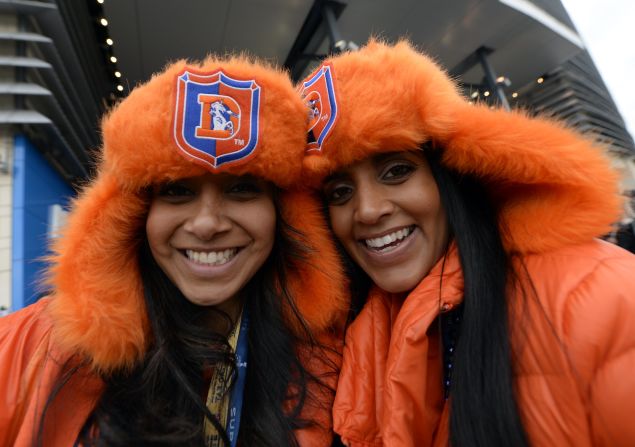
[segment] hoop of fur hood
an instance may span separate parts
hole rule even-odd
[[[149,185],[203,174],[208,171],[179,154],[172,133],[172,126],[177,74],[186,67],[202,71],[224,70],[234,76],[255,80],[261,88],[260,123],[258,145],[248,162],[221,167],[217,171],[239,175],[250,174],[270,180],[282,189],[299,182],[305,141],[306,112],[286,73],[242,56],[222,60],[210,57],[198,65],[179,60],[133,91],[102,120],[104,143],[95,179],[85,188],[74,202],[63,234],[54,243],[47,283],[53,290],[51,313],[54,322],[53,333],[63,352],[80,354],[88,358],[93,368],[103,372],[129,366],[142,357],[148,344],[149,330],[137,260],[137,253],[143,237],[148,205],[144,191]],[[312,330],[320,331],[338,322],[346,308],[346,283],[326,224],[321,216],[320,203],[309,193],[296,190],[283,189],[281,193],[281,213],[288,223],[303,232],[312,249],[309,260],[287,274],[292,295],[296,298],[296,305]]]
[[[453,170],[481,177],[498,209],[500,228],[507,251],[522,253],[542,252],[570,244],[579,243],[609,232],[611,224],[619,219],[622,201],[618,189],[618,177],[601,149],[590,140],[575,133],[557,121],[543,118],[531,118],[521,111],[507,111],[471,104],[459,94],[457,86],[436,63],[404,41],[392,46],[372,39],[366,46],[356,52],[349,52],[327,59],[325,63],[331,63],[338,106],[338,121],[324,141],[321,152],[313,151],[304,157],[305,182],[317,188],[324,177],[342,167],[377,153],[418,149],[424,143],[443,150],[442,163]]]

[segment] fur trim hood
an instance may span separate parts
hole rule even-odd
[[[148,205],[146,190],[150,185],[211,172],[226,172],[237,175],[250,174],[267,179],[281,188],[281,213],[288,223],[302,232],[312,249],[309,260],[288,273],[290,290],[298,308],[313,331],[323,330],[336,323],[347,308],[344,277],[318,201],[308,193],[288,188],[300,179],[305,139],[306,115],[304,105],[286,74],[276,69],[244,57],[221,59],[211,57],[200,63],[176,62],[136,89],[102,120],[103,145],[95,177],[74,202],[63,234],[54,243],[47,280],[55,294],[50,306],[54,324],[54,335],[64,352],[86,356],[95,369],[105,372],[128,366],[143,356],[149,340],[149,330],[138,263],[138,251],[143,238]]]
[[[309,117],[315,117],[304,162],[305,180],[316,188],[326,176],[340,168],[380,152],[418,149],[424,143],[443,150],[442,162],[452,170],[482,178],[499,212],[499,221],[504,243],[509,251],[522,253],[541,252],[588,240],[608,232],[611,224],[620,218],[621,206],[617,178],[601,148],[588,139],[569,130],[562,123],[542,118],[531,118],[521,111],[510,112],[471,104],[460,94],[455,82],[427,56],[418,52],[407,42],[403,41],[393,46],[372,40],[362,49],[330,58],[299,86],[310,108]],[[328,115],[323,114],[325,108],[312,108],[311,99],[319,97],[323,105],[329,97]]]

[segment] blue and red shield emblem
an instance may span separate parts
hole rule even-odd
[[[337,108],[332,70],[332,66],[328,63],[324,63],[302,83],[301,92],[309,110],[308,112],[309,116],[307,147],[307,151],[321,151],[323,145],[334,125],[337,118]]]
[[[216,169],[225,164],[244,160],[252,154],[258,143],[260,88],[254,80],[236,79],[219,70],[209,73],[201,73],[186,69],[177,76],[177,85],[174,126],[174,137],[178,147],[189,157],[209,168]]]

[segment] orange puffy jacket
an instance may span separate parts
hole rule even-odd
[[[47,297],[20,311],[0,319],[0,447],[33,447],[41,430],[43,436],[41,445],[45,447],[73,446],[82,427],[98,401],[104,389],[104,383],[94,370],[84,368],[71,375],[58,394],[49,404],[44,426],[40,429],[43,411],[54,388],[60,385],[67,372],[74,367],[76,358],[64,353],[55,342],[54,321],[50,315],[50,305],[55,299]],[[302,411],[302,416],[317,421],[318,425],[295,431],[300,446],[329,446],[331,442],[331,422],[329,409],[333,394],[322,389],[312,388],[312,400],[307,400]],[[313,362],[303,356],[305,367],[319,376],[324,368],[322,362]],[[322,343],[337,349],[341,344],[337,337],[322,334],[319,338]],[[323,381],[334,387],[335,378],[329,370],[329,376],[321,375]],[[332,361],[340,361],[336,356]]]
[[[511,297],[514,302],[510,326],[513,330],[514,365],[517,399],[522,419],[532,446],[635,446],[635,341],[635,256],[615,246],[598,240],[522,258],[536,290],[536,295]],[[440,261],[406,299],[373,289],[363,310],[348,330],[343,363],[334,408],[334,428],[348,446],[448,446],[448,403],[443,399],[441,352],[437,324],[441,309],[450,309],[462,301],[463,280],[456,249],[452,247],[443,269]],[[442,290],[438,288],[443,273]]]
[[[33,446],[40,429],[41,416],[50,394],[64,372],[69,356],[61,352],[52,340],[52,321],[47,311],[51,298],[43,298],[36,303],[20,311],[2,318],[0,324],[0,446]],[[71,376],[70,380],[62,389],[47,411],[49,416],[44,430],[46,434],[42,446],[73,446],[80,430],[96,403],[103,388],[103,382],[95,375],[80,372]]]

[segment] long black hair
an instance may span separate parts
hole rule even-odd
[[[509,304],[507,298],[508,287],[519,287],[511,261],[503,246],[496,213],[482,182],[474,177],[453,172],[441,164],[442,151],[426,146],[423,149],[438,187],[441,200],[445,208],[451,235],[457,246],[464,279],[464,299],[459,336],[454,354],[450,406],[450,444],[454,447],[477,446],[529,446],[519,413],[513,385],[513,368],[510,331],[508,326]],[[368,291],[370,279],[349,258],[348,263],[352,289]],[[359,295],[353,294],[353,303],[359,299]]]
[[[143,445],[204,445],[204,420],[210,421],[221,435],[226,446],[230,443],[222,426],[206,406],[207,387],[204,371],[206,367],[223,364],[233,369],[234,357],[225,335],[210,330],[209,319],[221,318],[232,324],[230,317],[211,307],[198,306],[188,301],[158,266],[145,239],[139,250],[139,267],[144,287],[144,297],[152,334],[150,346],[143,359],[130,370],[120,370],[105,377],[105,390],[77,438],[83,445],[114,446]],[[249,356],[239,437],[239,444],[251,446],[297,446],[294,429],[311,426],[314,421],[302,420],[300,413],[306,400],[310,398],[309,385],[314,384],[329,393],[335,393],[324,382],[305,369],[299,358],[298,348],[327,349],[318,344],[298,311],[288,290],[286,272],[291,271],[298,262],[305,262],[305,255],[310,248],[303,241],[302,235],[283,220],[276,205],[277,219],[274,247],[266,262],[243,289],[247,311],[251,317],[248,336]],[[289,328],[289,318],[296,320],[293,326],[304,330],[292,332]],[[324,367],[336,371],[336,365],[324,359]],[[49,405],[64,384],[62,383],[48,399]],[[39,439],[42,439],[45,411],[40,426]]]
[[[473,446],[528,446],[528,441],[518,410],[513,383],[513,368],[507,292],[512,287],[519,287],[511,261],[503,246],[496,211],[482,182],[472,176],[459,174],[444,167],[441,162],[441,151],[425,147],[425,152],[443,204],[446,212],[451,233],[457,246],[464,279],[464,300],[460,331],[455,353],[450,405],[450,439],[452,447]]]

